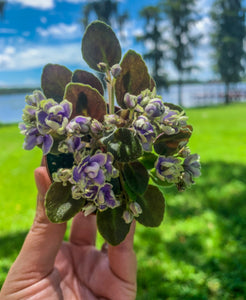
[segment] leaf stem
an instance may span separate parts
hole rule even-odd
[[[109,108],[109,114],[114,114],[114,99],[115,83],[115,78],[111,78],[110,70],[108,69],[106,73],[107,90],[108,92]]]

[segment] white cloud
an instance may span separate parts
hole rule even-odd
[[[74,38],[81,37],[81,30],[79,24],[73,24],[69,25],[62,23],[58,23],[60,24],[50,26],[46,29],[39,27],[35,30],[43,37],[49,37],[49,36],[61,39],[70,39]]]
[[[40,18],[40,21],[44,24],[48,23],[47,22],[47,18],[44,16]]]
[[[76,4],[89,2],[90,3],[94,2],[98,2],[98,0],[59,0],[59,2],[66,2]],[[124,2],[124,0],[116,0],[116,2]]]
[[[3,34],[16,34],[17,32],[17,30],[16,29],[6,28],[0,28],[0,33]]]
[[[71,43],[67,44],[52,46],[36,46],[32,47],[28,46],[18,48],[12,47],[6,47],[0,55],[0,67],[1,71],[13,71],[24,70],[41,67],[48,63],[54,63],[68,65],[76,65],[80,66],[85,63],[83,62],[80,50],[80,43]]]
[[[17,3],[27,7],[31,7],[33,8],[42,10],[53,9],[55,5],[54,0],[9,0],[9,3],[13,3],[13,4]]]

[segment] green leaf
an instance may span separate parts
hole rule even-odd
[[[130,199],[133,201],[135,201],[137,196],[137,194],[131,189],[130,188],[126,182],[125,180],[124,185],[124,189],[128,196],[127,202],[129,202],[129,198]]]
[[[114,133],[113,138],[109,141],[107,145],[108,147],[108,152],[112,153],[116,161],[121,162],[127,162],[134,161],[142,155],[142,148],[141,144],[139,140],[134,133],[134,132],[126,128],[118,128]]]
[[[101,62],[105,63],[106,65],[110,67],[120,62],[121,56],[121,49],[120,44],[116,36],[111,27],[103,22],[99,21],[93,21],[87,28],[83,37],[82,42],[82,54],[84,59],[91,68],[95,70],[100,71],[97,65]]]
[[[122,217],[124,210],[124,206],[120,206],[113,209],[108,208],[107,210],[101,212],[97,210],[97,223],[98,229],[100,233],[105,239],[106,241],[112,245],[117,245],[123,241],[128,233],[130,228],[130,224],[126,224],[123,218]]]
[[[72,73],[70,70],[65,67],[61,65],[55,64],[47,64],[43,69],[41,80],[41,87],[44,93],[47,98],[53,98],[55,101],[60,102],[63,100],[64,93],[66,85],[71,81]]]
[[[154,77],[150,77],[150,88],[149,88],[151,92],[154,88],[156,88],[156,83],[154,79],[152,78]]]
[[[94,88],[98,90],[101,95],[104,95],[104,91],[103,86],[100,80],[93,74],[89,72],[82,70],[75,70],[72,76],[72,82],[79,83],[87,84]]]
[[[138,195],[136,202],[140,205],[142,209],[142,213],[136,219],[137,221],[145,226],[150,227],[155,227],[159,226],[162,221],[164,216],[165,206],[165,200],[163,195],[157,187],[152,185],[148,185],[148,187],[146,191],[143,195]]]
[[[101,94],[97,90],[93,88],[89,85],[78,83],[69,83],[66,87],[64,98],[71,102],[73,105],[73,111],[71,119],[78,115],[89,116],[98,120],[102,122],[106,113],[106,104]]]
[[[155,163],[158,158],[158,156],[151,152],[144,152],[144,153],[139,159],[140,162],[144,165],[146,169],[152,169],[155,164]]]
[[[133,50],[129,50],[125,55],[121,63],[121,67],[122,69],[120,74],[117,78],[115,87],[116,93],[116,98],[118,103],[122,108],[126,108],[124,101],[124,96],[127,92],[134,95],[138,95],[144,90],[148,88],[153,85],[150,78],[147,67],[144,61],[140,55]]]
[[[167,135],[164,133],[158,136],[153,145],[155,150],[159,155],[163,155],[167,156],[172,155],[178,152],[183,146],[187,144],[192,133],[192,128],[191,126],[187,126],[183,128],[177,134]]]
[[[179,106],[172,103],[164,103],[164,105],[168,107],[172,110],[175,110],[181,112],[179,113],[183,112],[183,111],[182,107]]]
[[[54,182],[50,187],[46,195],[45,199],[45,203],[46,213],[50,221],[54,223],[60,223],[68,221],[70,219],[81,210],[85,203],[85,199],[76,200],[72,198],[71,189],[72,185],[68,183],[67,186],[63,186],[63,184],[58,182]]]
[[[134,193],[139,194],[143,194],[147,188],[149,179],[149,176],[147,171],[145,167],[139,162],[136,161],[134,162],[124,164],[123,169],[123,175],[126,182],[129,187]]]
[[[52,174],[58,171],[58,169],[63,168],[72,168],[73,166],[74,159],[73,158],[73,154],[65,154],[63,153],[58,155],[50,154],[50,153],[45,156],[45,161],[47,169],[51,179],[52,179]]]

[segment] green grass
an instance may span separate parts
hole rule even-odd
[[[136,229],[135,245],[138,261],[138,300],[189,299],[245,299],[246,291],[246,237],[245,233],[246,221],[246,124],[245,120],[246,110],[246,104],[235,104],[226,106],[187,110],[190,121],[194,128],[194,132],[190,142],[190,146],[193,153],[197,152],[201,155],[202,175],[194,186],[183,193],[177,193],[174,188],[163,190],[166,200],[166,210],[164,222],[157,228],[145,228],[139,224]],[[1,195],[0,208],[0,283],[1,285],[10,266],[18,253],[27,231],[31,224],[35,212],[36,192],[33,177],[33,170],[40,164],[41,154],[39,149],[30,152],[22,150],[23,137],[19,133],[16,125],[0,127],[1,148],[0,153],[0,191]]]

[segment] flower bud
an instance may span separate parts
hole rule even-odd
[[[84,213],[84,216],[87,216],[94,212],[96,210],[96,206],[92,203],[89,203],[82,208],[82,209]]]
[[[140,205],[136,202],[131,202],[133,203],[130,203],[129,207],[134,216],[137,217],[142,213],[142,209]]]
[[[120,121],[120,117],[118,115],[114,114],[108,114],[104,115],[104,122],[107,124],[113,125],[117,125]]]
[[[133,220],[133,214],[127,210],[126,209],[123,213],[123,216],[122,216],[126,224],[130,224]]]
[[[91,123],[90,130],[91,128],[92,133],[97,134],[101,133],[103,131],[103,127],[102,122],[101,124],[98,120],[94,119],[93,119]]]
[[[137,103],[137,98],[135,97],[137,96],[131,95],[128,93],[126,93],[124,97],[124,103],[126,104],[127,108],[129,108],[130,109],[135,107]]]
[[[117,78],[121,72],[122,69],[120,65],[118,64],[116,64],[112,66],[111,69],[111,73],[114,78]]]
[[[72,173],[71,169],[65,169],[61,168],[55,173],[53,173],[53,180],[56,182],[62,182],[64,186],[66,185],[68,180],[72,177]]]
[[[98,69],[102,72],[106,72],[107,70],[107,64],[103,62],[101,62],[97,64]]]
[[[82,195],[82,192],[79,186],[75,185],[74,185],[71,190],[72,192],[72,198],[76,200],[77,200],[81,199]]]

